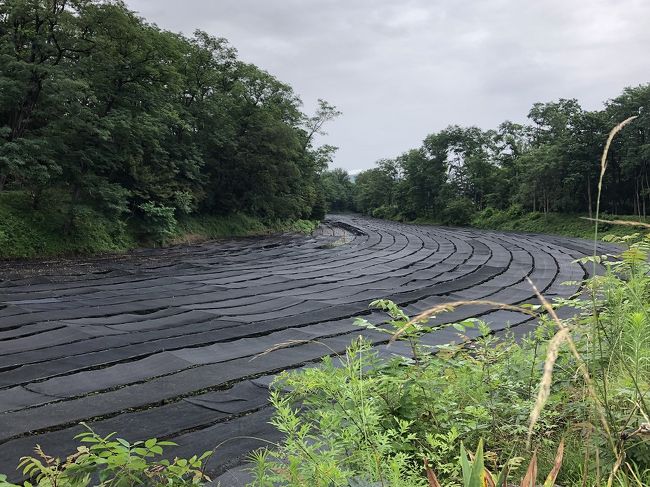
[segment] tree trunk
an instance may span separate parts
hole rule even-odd
[[[589,218],[592,218],[592,201],[591,186],[589,178],[587,180],[587,188],[588,208],[588,214]]]
[[[535,212],[536,212],[536,188],[534,188],[533,191],[533,195],[532,200],[533,202],[532,207],[532,211]]]
[[[42,89],[43,76],[41,75],[32,74],[29,87],[26,95],[22,102],[20,107],[17,112],[15,112],[10,123],[11,127],[11,131],[9,135],[9,141],[15,140],[21,137],[24,133],[32,113],[40,96]]]
[[[641,191],[639,178],[637,178],[635,182],[636,190],[636,202],[637,214],[640,219],[641,215]]]
[[[78,184],[74,184],[71,191],[71,199],[68,213],[68,217],[66,222],[64,226],[64,233],[68,235],[74,226],[75,210],[80,197],[81,189]]]
[[[650,192],[650,181],[648,181],[648,174],[646,171],[645,176],[645,181],[646,195],[645,194],[646,198]],[[643,217],[644,221],[646,217],[647,216],[645,208],[645,198],[644,196],[643,203]]]

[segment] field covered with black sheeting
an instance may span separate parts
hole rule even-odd
[[[269,424],[268,385],[274,373],[318,361],[325,354],[343,350],[360,333],[383,349],[387,335],[354,327],[352,317],[364,314],[371,322],[384,319],[380,313],[368,310],[369,301],[379,298],[392,299],[412,315],[445,301],[485,299],[507,303],[536,303],[527,275],[548,298],[573,295],[579,287],[562,283],[582,280],[590,270],[574,260],[592,252],[590,242],[567,238],[400,224],[351,216],[332,216],[314,237],[288,235],[204,243],[199,245],[138,251],[131,254],[86,260],[3,264],[0,291],[0,472],[13,473],[20,457],[31,453],[36,443],[53,456],[72,452],[83,420],[103,435],[115,431],[128,440],[156,437],[172,440],[180,445],[167,451],[169,456],[191,456],[236,436],[278,439]],[[533,328],[529,315],[472,304],[437,318],[449,322],[480,315],[496,332],[510,325],[520,334]],[[222,444],[208,466],[213,475],[241,462],[249,451],[263,444],[254,439],[239,439]],[[456,339],[456,332],[447,328],[423,338],[427,344],[440,344]],[[292,341],[292,345],[255,357],[273,346]]]

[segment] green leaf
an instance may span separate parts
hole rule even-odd
[[[131,446],[131,444],[127,441],[123,439],[119,438],[116,438],[116,441],[120,443],[120,444],[126,448],[130,448]]]
[[[473,464],[472,469],[469,486],[467,487],[483,487],[483,477],[485,473],[483,445],[483,440],[481,439],[478,446]]]
[[[160,441],[156,443],[161,446],[178,446],[177,444],[171,441]]]
[[[460,460],[462,469],[463,479],[463,483],[465,487],[470,487],[470,483],[472,468],[467,452],[464,446],[463,442],[461,442],[460,453]]]

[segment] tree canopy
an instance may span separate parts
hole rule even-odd
[[[562,99],[552,102],[534,104],[529,113],[527,125],[506,121],[495,129],[486,130],[476,127],[450,126],[426,137],[421,146],[392,159],[381,159],[374,168],[358,174],[355,192],[355,202],[359,210],[382,217],[386,216],[407,218],[428,217],[449,222],[465,223],[468,214],[487,208],[505,209],[515,205],[527,211],[581,213],[590,213],[594,210],[600,166],[600,156],[610,129],[629,116],[638,115],[637,119],[618,135],[609,153],[608,167],[603,186],[602,209],[613,214],[635,214],[644,218],[650,210],[650,84],[625,89],[621,95],[607,102],[602,110],[590,111],[583,109],[575,99]]]
[[[48,196],[56,195],[55,200],[69,216],[69,225],[73,227],[82,207],[90,207],[114,218],[134,218],[144,225],[173,224],[174,219],[189,213],[227,214],[241,212],[267,219],[309,218],[323,211],[323,189],[319,178],[335,148],[314,146],[314,134],[323,133],[323,125],[340,114],[335,107],[322,100],[314,116],[302,114],[300,100],[291,87],[256,66],[242,62],[227,41],[198,30],[191,38],[165,31],[137,16],[120,1],[80,0],[6,0],[0,3],[0,191],[27,191],[35,208]]]

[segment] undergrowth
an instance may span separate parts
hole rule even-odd
[[[42,487],[84,487],[90,485],[99,485],[105,487],[129,487],[139,485],[159,487],[186,487],[203,484],[210,480],[203,472],[204,465],[211,452],[185,459],[176,458],[172,461],[160,458],[164,447],[176,445],[168,441],[159,441],[155,438],[131,443],[112,434],[102,437],[89,428],[87,431],[76,436],[80,443],[76,452],[63,459],[52,457],[37,446],[35,456],[23,458],[18,467],[22,474],[31,479],[24,483],[22,487],[31,487],[35,485]],[[5,475],[0,475],[0,487],[19,487],[9,482]]]
[[[27,194],[20,192],[2,192],[0,196],[0,258],[25,258],[44,257],[56,255],[87,254],[106,252],[120,252],[133,248],[136,244],[134,237],[124,223],[113,221],[87,207],[78,207],[73,218],[73,223],[66,232],[61,232],[72,217],[57,205],[52,205],[45,201],[38,208],[34,208]]]
[[[451,225],[472,227],[486,230],[505,231],[556,235],[589,239],[593,237],[594,224],[587,214],[579,214],[531,212],[526,212],[519,206],[513,206],[505,210],[496,209],[489,207],[481,211],[462,215],[460,219],[446,215],[440,215],[436,217],[421,217],[411,220],[406,220],[399,215],[389,216],[390,219],[423,225]],[[602,235],[612,235],[621,237],[630,233],[631,228],[607,222],[614,219],[635,222],[637,217],[631,216],[625,216],[603,215],[600,227]]]
[[[274,221],[268,222],[242,214],[223,216],[212,215],[183,217],[179,220],[171,218],[160,208],[148,209],[158,215],[148,227],[134,220],[126,222],[116,218],[112,219],[88,206],[77,206],[72,214],[57,200],[59,194],[52,192],[43,194],[38,206],[34,207],[32,197],[24,192],[0,192],[0,259],[18,259],[125,252],[140,246],[155,246],[195,242],[211,239],[265,235],[285,232],[310,233],[318,226],[318,222],[309,220]]]

